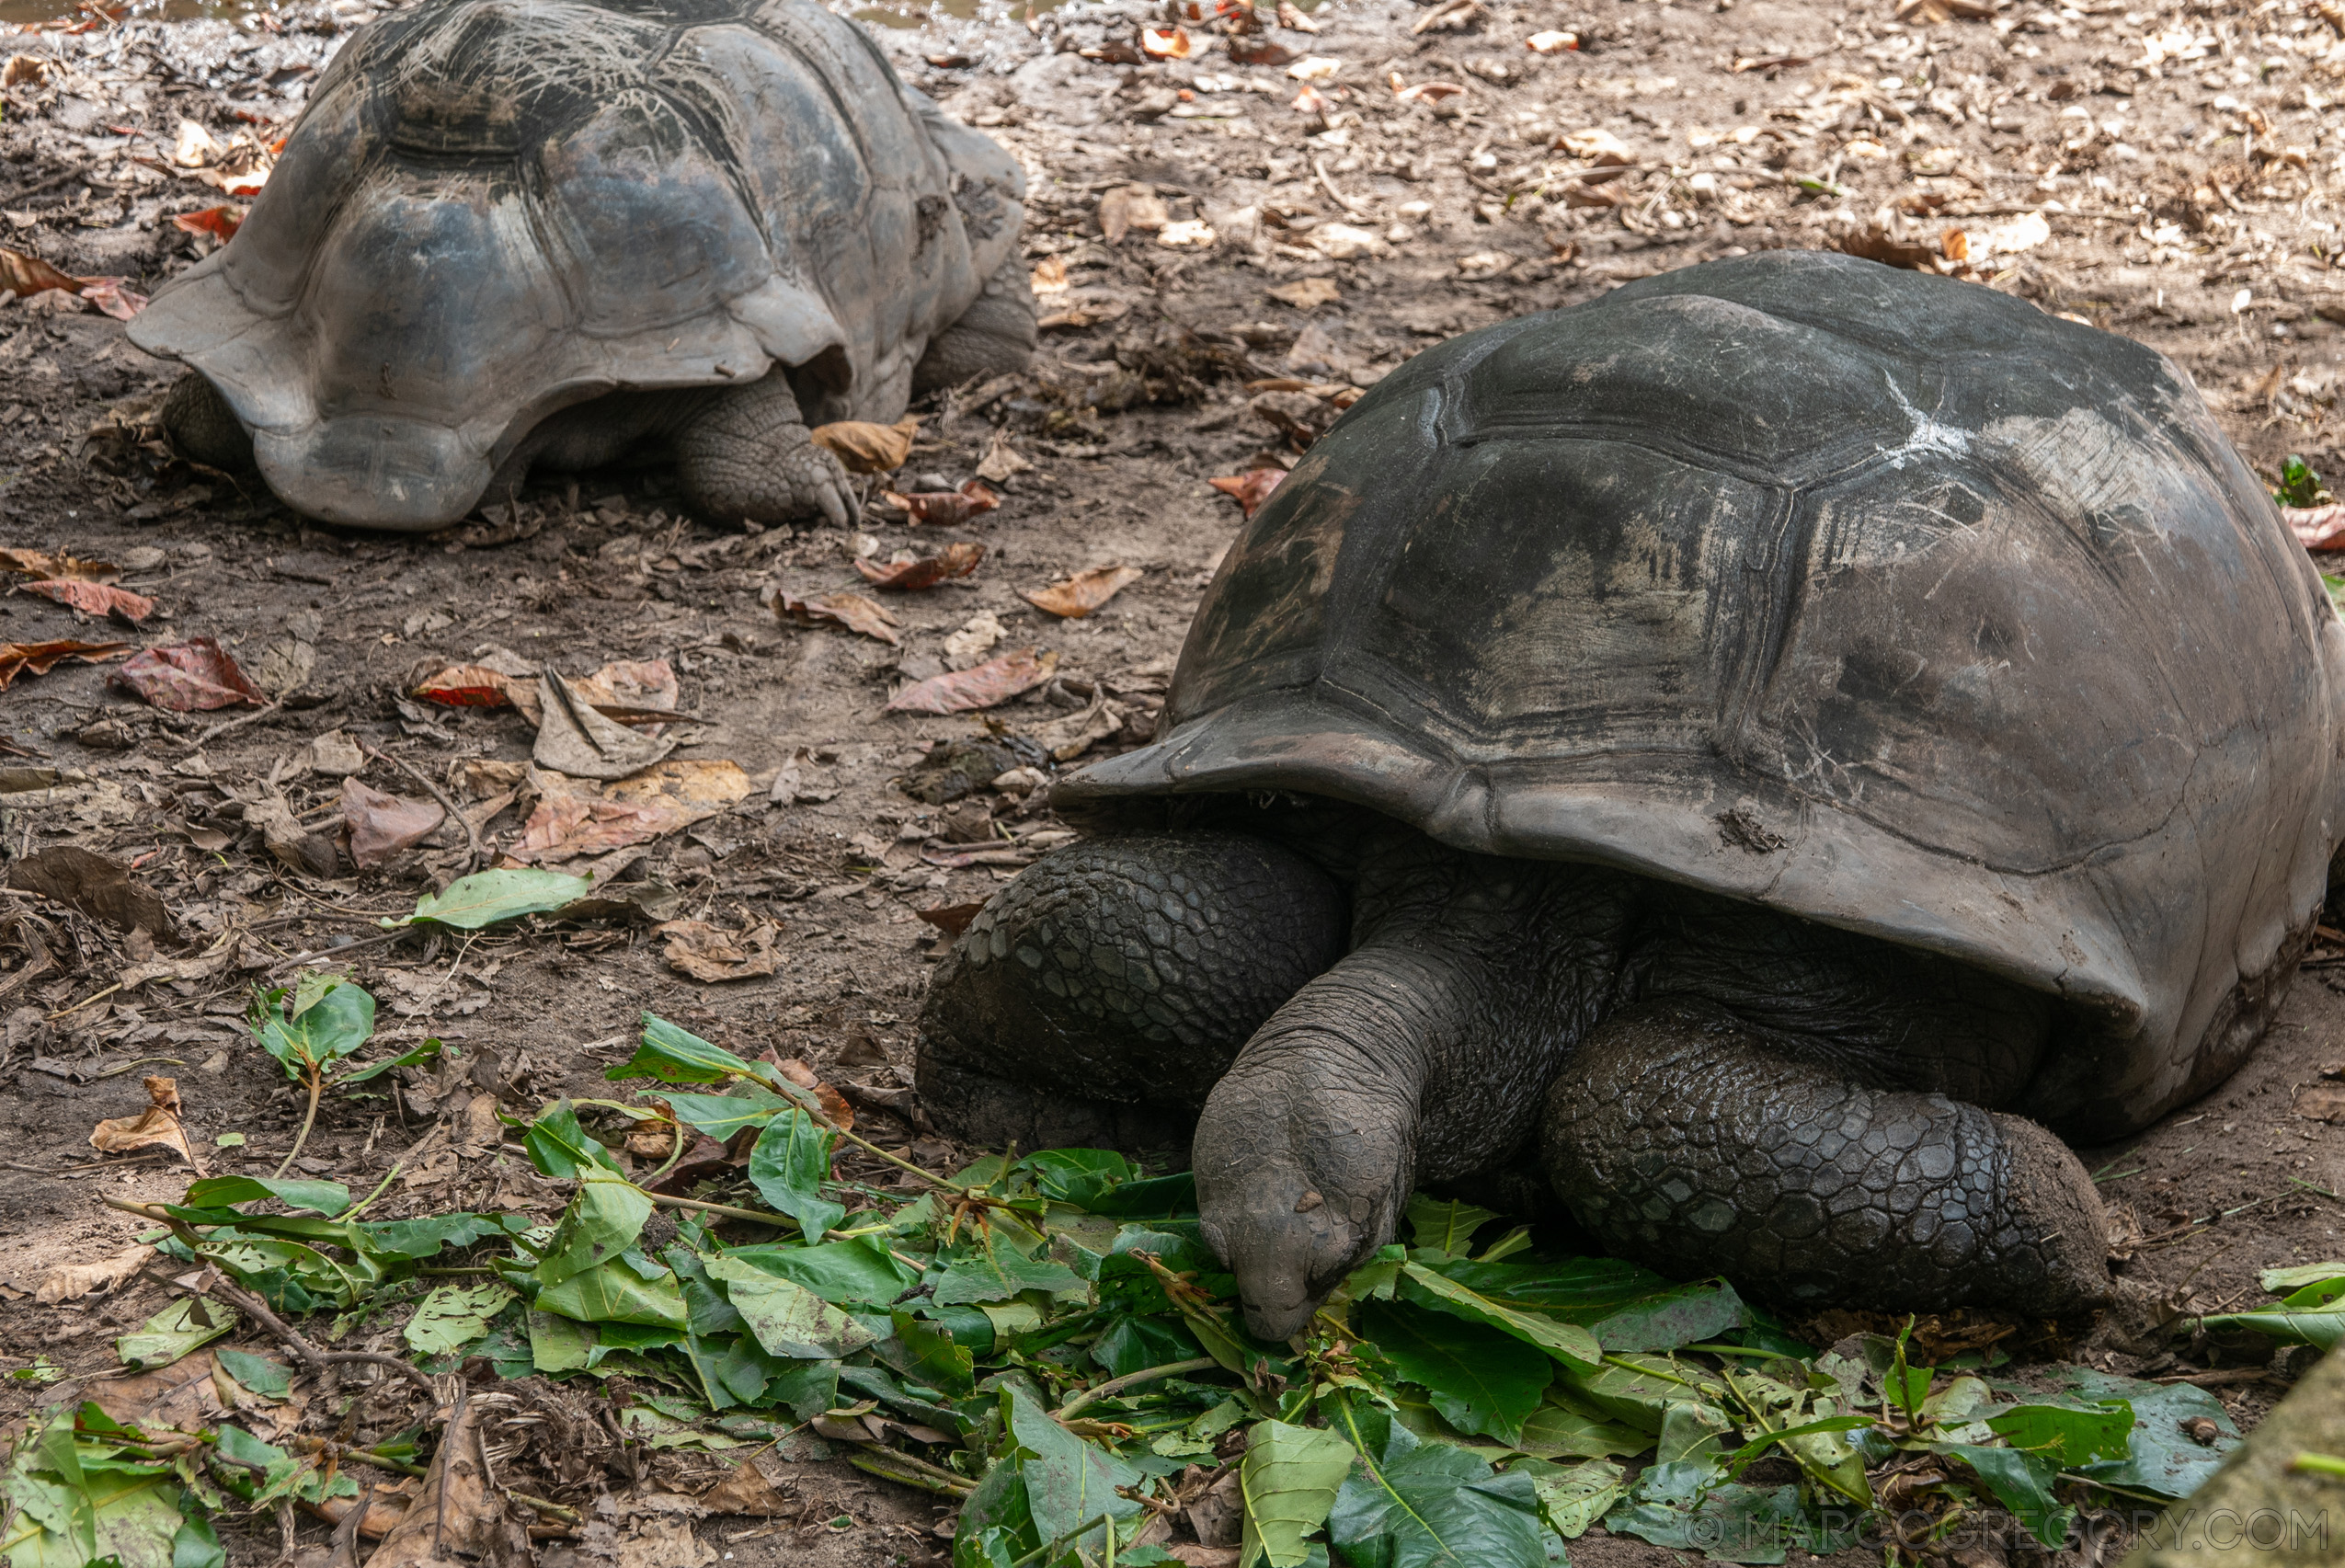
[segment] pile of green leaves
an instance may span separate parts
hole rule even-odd
[[[161,1245],[214,1264],[283,1310],[365,1315],[411,1302],[405,1339],[429,1368],[482,1356],[501,1375],[625,1379],[624,1423],[647,1445],[721,1448],[783,1438],[806,1423],[866,1471],[961,1500],[955,1568],[1039,1568],[1172,1561],[1138,1537],[1191,1470],[1236,1460],[1246,1564],[1532,1565],[1555,1562],[1592,1524],[1727,1562],[1781,1562],[1790,1548],[1826,1551],[1866,1527],[1882,1474],[1897,1472],[1899,1516],[1954,1520],[1999,1506],[2046,1542],[2060,1541],[2081,1501],[2176,1499],[2194,1489],[2238,1438],[2221,1405],[2202,1391],[2069,1369],[2047,1390],[1999,1379],[1973,1355],[1942,1368],[1914,1365],[1907,1338],[1865,1337],[1819,1356],[1718,1280],[1675,1284],[1619,1260],[1552,1255],[1486,1209],[1419,1196],[1408,1207],[1406,1236],[1356,1270],[1294,1343],[1261,1345],[1244,1332],[1232,1281],[1203,1241],[1188,1175],[1148,1176],[1117,1153],[1084,1149],[991,1156],[915,1194],[834,1180],[832,1158],[842,1138],[891,1160],[830,1118],[818,1097],[781,1074],[646,1014],[639,1050],[609,1076],[650,1084],[635,1101],[558,1102],[516,1131],[536,1170],[572,1189],[557,1222],[471,1214],[366,1222],[337,1184],[218,1178],[191,1186]],[[681,1200],[648,1192],[590,1125],[611,1137],[650,1128],[751,1144],[742,1175]],[[715,1230],[746,1212],[779,1239],[736,1245]]]

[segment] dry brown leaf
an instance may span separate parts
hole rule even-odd
[[[175,1079],[154,1075],[142,1080],[152,1103],[135,1116],[100,1120],[88,1138],[92,1147],[105,1153],[124,1153],[145,1148],[162,1148],[175,1150],[190,1168],[201,1172],[181,1121],[179,1098]]]
[[[410,1506],[367,1560],[366,1568],[445,1568],[478,1559],[493,1539],[504,1512],[501,1497],[492,1504],[479,1430],[480,1403],[459,1400],[417,1496],[434,1500],[434,1506]]]
[[[211,1351],[205,1349],[155,1370],[115,1379],[92,1379],[86,1396],[117,1422],[152,1432],[168,1428],[192,1432],[212,1425],[227,1410],[215,1379],[216,1364]]]
[[[803,601],[784,592],[775,592],[772,603],[778,618],[808,627],[829,623],[897,647],[901,647],[894,617],[875,601],[856,593],[839,591]]]
[[[1101,200],[1096,212],[1104,238],[1112,246],[1119,243],[1133,229],[1154,232],[1162,229],[1171,220],[1167,206],[1149,185],[1131,185],[1110,189]]]
[[[1078,619],[1093,613],[1123,589],[1144,575],[1140,568],[1118,566],[1092,568],[1044,589],[1021,590],[1021,596],[1046,612],[1064,618]]]
[[[1140,46],[1143,53],[1152,60],[1180,60],[1189,58],[1193,48],[1190,37],[1184,29],[1176,27],[1167,29],[1143,28],[1140,32]]]
[[[176,940],[176,928],[167,905],[151,889],[130,876],[128,867],[96,852],[71,845],[58,845],[16,860],[7,870],[6,885],[65,905],[124,932],[143,929],[150,936]]]
[[[882,492],[882,498],[890,506],[906,513],[909,525],[927,525],[955,526],[966,522],[974,515],[998,508],[999,497],[979,480],[972,479],[963,484],[957,490],[905,494],[890,490]]]
[[[27,549],[0,548],[0,567],[37,579],[69,579],[105,583],[119,581],[120,569],[109,562],[80,560],[68,555],[55,555]]]
[[[837,456],[849,472],[864,475],[894,471],[907,461],[921,421],[916,418],[909,418],[892,426],[865,421],[840,421],[813,428],[810,439]]]
[[[132,1277],[155,1253],[154,1246],[136,1242],[105,1257],[86,1263],[57,1265],[41,1279],[33,1295],[37,1302],[47,1305],[81,1299],[97,1291],[110,1290]]]
[[[532,756],[538,767],[574,777],[612,780],[627,777],[667,757],[678,745],[676,738],[657,737],[631,729],[599,712],[574,683],[549,671],[540,676],[537,697],[543,713]]]
[[[887,711],[943,715],[992,707],[1046,681],[1058,667],[1058,656],[1055,651],[1039,653],[1032,647],[1019,649],[966,670],[951,670],[907,687],[887,704]]]
[[[532,771],[530,778],[539,797],[518,841],[506,854],[515,864],[552,864],[646,842],[714,816],[752,792],[749,776],[731,761],[669,759],[625,779],[597,787],[561,775]]]
[[[140,697],[153,705],[176,712],[208,711],[242,704],[265,706],[267,700],[212,636],[196,636],[183,644],[147,648],[136,654],[109,678],[109,685]]]
[[[1030,272],[1030,290],[1037,295],[1063,292],[1070,287],[1066,262],[1063,257],[1050,256],[1039,260]]]
[[[823,1113],[842,1128],[852,1130],[854,1119],[853,1109],[839,1092],[822,1081],[807,1063],[798,1058],[780,1059],[777,1053],[769,1052],[767,1059],[772,1060],[782,1076],[798,1087],[812,1093]]]
[[[456,665],[446,667],[411,687],[409,696],[445,706],[492,708],[515,705],[515,679],[482,665]]]
[[[755,921],[739,932],[727,932],[700,920],[677,920],[653,926],[654,933],[667,938],[666,956],[672,968],[707,983],[722,982],[771,976],[778,969],[779,956],[775,949],[781,928],[772,921]]]
[[[756,1466],[755,1461],[744,1459],[726,1479],[700,1496],[700,1503],[713,1515],[774,1516],[799,1512],[801,1505],[779,1492]]]
[[[2309,552],[2345,550],[2345,504],[2333,503],[2315,508],[2282,507],[2282,516],[2299,542]]]
[[[1011,445],[1006,429],[996,429],[990,437],[977,467],[978,477],[994,484],[1001,484],[1021,473],[1032,470],[1035,464],[1015,451]]]
[[[343,777],[341,805],[351,860],[362,870],[383,865],[431,833],[445,820],[446,812],[436,801],[416,800],[377,791],[353,776]]]
[[[117,658],[128,651],[129,644],[121,642],[89,643],[68,639],[34,644],[14,643],[0,645],[0,690],[6,690],[19,672],[45,674],[59,662],[69,658],[84,662],[101,662]]]
[[[2300,1117],[2329,1123],[2345,1123],[2345,1083],[2317,1082],[2298,1088],[2294,1098],[2293,1108]]]
[[[697,1539],[688,1520],[664,1519],[641,1522],[631,1535],[617,1540],[613,1561],[614,1568],[705,1568],[717,1561],[718,1552]]]
[[[110,584],[76,578],[28,581],[17,586],[17,591],[47,598],[86,614],[97,616],[113,615],[135,626],[155,612],[156,601]]]
[[[1270,288],[1266,292],[1269,297],[1300,309],[1307,310],[1335,303],[1340,297],[1339,291],[1330,279],[1317,277],[1307,277]]]
[[[858,571],[878,589],[903,591],[924,589],[948,579],[966,577],[974,571],[985,555],[986,546],[971,541],[953,544],[937,555],[925,557],[902,556],[882,567],[859,557],[855,563]]]

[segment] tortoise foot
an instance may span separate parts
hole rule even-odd
[[[1543,1148],[1549,1177],[1576,1217],[1613,1251],[1682,1276],[1696,1269],[1724,1273],[1757,1294],[1795,1305],[1853,1304],[1903,1311],[1987,1303],[2053,1316],[2088,1309],[2109,1299],[2105,1215],[2076,1156],[2038,1124],[1931,1093],[1873,1089],[1772,1048],[1723,1011],[1667,1004],[1630,1010],[1592,1035],[1550,1093]]]
[[[676,435],[677,475],[692,507],[707,516],[772,524],[817,516],[844,528],[855,512],[854,491],[836,455],[814,443],[787,378],[777,371],[749,385],[725,390],[687,418]]]
[[[166,397],[161,414],[164,429],[177,450],[190,461],[230,472],[247,472],[255,466],[251,439],[224,398],[203,374],[190,371],[175,383]]]
[[[988,281],[982,293],[958,319],[932,340],[913,372],[910,390],[915,396],[978,378],[1023,369],[1032,358],[1038,339],[1035,303],[1022,254],[1015,248]]]

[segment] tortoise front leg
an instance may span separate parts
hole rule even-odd
[[[778,367],[754,383],[716,392],[683,417],[674,436],[678,474],[687,498],[695,509],[713,517],[777,523],[819,515],[836,526],[846,527],[854,511],[854,492],[836,455],[814,444],[787,377]]]
[[[1054,853],[1021,873],[982,909],[934,976],[921,1016],[917,1074],[922,1104],[944,1130],[970,1141],[1035,1148],[1068,1143],[1152,1148],[1185,1143],[1196,1109],[1249,1035],[1298,989],[1338,957],[1346,923],[1343,895],[1331,877],[1291,852],[1244,833],[1106,834]]]
[[[1549,1093],[1543,1150],[1550,1180],[1577,1219],[1615,1253],[1682,1276],[1714,1270],[1792,1304],[1843,1304],[1923,1310],[1976,1304],[2058,1315],[2107,1300],[2106,1219],[2085,1170],[2064,1144],[2036,1123],[1936,1094],[1871,1088],[1781,1052],[1725,1012],[1701,1004],[1659,1003],[1620,1013],[1590,1036]]]
[[[252,440],[224,398],[204,374],[191,371],[183,374],[167,394],[161,414],[163,428],[179,452],[189,460],[214,468],[241,474],[255,467]]]

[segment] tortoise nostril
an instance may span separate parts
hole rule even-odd
[[[1307,1213],[1318,1208],[1325,1202],[1322,1196],[1316,1189],[1305,1192],[1297,1201],[1294,1207],[1294,1213]]]

